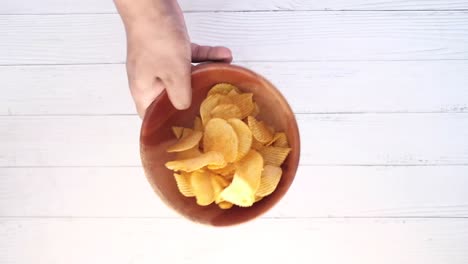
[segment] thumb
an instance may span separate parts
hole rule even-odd
[[[192,62],[197,63],[195,62],[214,61],[218,61],[231,62],[232,60],[232,54],[229,48],[223,47],[201,46],[197,44],[193,43],[191,44],[192,58]]]

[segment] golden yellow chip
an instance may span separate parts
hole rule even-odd
[[[174,173],[175,180],[178,188],[181,194],[187,197],[194,197],[195,195],[193,191],[191,186],[190,177],[191,175],[188,173],[183,173],[177,174],[179,173]]]
[[[229,96],[233,96],[241,94],[240,92],[235,90],[235,89],[231,90],[227,95]]]
[[[241,112],[239,108],[236,105],[232,104],[218,104],[211,112],[211,118],[221,118],[227,120],[227,119],[236,118],[240,118],[241,116]]]
[[[252,134],[249,128],[242,120],[238,119],[229,119],[228,122],[232,127],[236,133],[238,138],[238,153],[236,158],[235,161],[238,161],[242,159],[249,151],[252,145]]]
[[[203,131],[203,125],[200,117],[196,116],[198,117],[195,117],[193,130],[196,131]]]
[[[258,151],[266,147],[265,146],[265,145],[257,140],[253,137],[252,138],[252,143],[251,148]]]
[[[183,128],[183,129],[182,133],[181,138],[184,138],[190,135],[194,132],[193,129],[187,128]]]
[[[234,177],[230,185],[223,190],[220,195],[221,199],[242,207],[247,207],[252,206],[255,200],[255,194],[258,189],[263,168],[263,160],[261,155],[253,149],[238,163]]]
[[[254,138],[260,142],[265,144],[269,142],[273,139],[273,135],[270,131],[268,127],[264,124],[264,122],[257,121],[254,117],[250,116],[248,116],[247,121],[249,127],[251,131]]]
[[[241,115],[238,119],[243,119],[250,115],[251,115],[255,108],[255,106],[253,100],[253,94],[251,93],[246,93],[242,94],[229,96],[229,97],[234,105],[235,104],[240,109]]]
[[[181,138],[184,128],[183,127],[179,127],[175,126],[173,128],[172,126],[172,131],[176,138],[179,139]]]
[[[210,90],[207,95],[208,96],[215,94],[221,94],[225,95],[230,94],[228,93],[234,90],[234,91],[239,92],[239,89],[235,86],[231,84],[227,83],[221,83],[214,85]]]
[[[232,163],[228,163],[227,165],[221,168],[213,168],[215,169],[209,168],[209,169],[213,171],[215,173],[224,176],[229,176],[234,174],[236,168],[234,164]]]
[[[193,158],[186,159],[182,160],[168,161],[165,165],[168,169],[176,171],[181,171],[190,172],[198,170],[208,165],[217,165],[222,166],[225,162],[223,154],[215,151],[209,151]]]
[[[260,109],[257,103],[254,103],[254,109],[251,114],[251,116],[255,117],[260,113]]]
[[[288,148],[289,146],[286,134],[283,132],[278,132],[280,133],[276,133],[273,138],[272,141],[267,144],[268,146],[271,145],[276,146],[274,147],[279,147]]]
[[[187,150],[192,148],[198,145],[203,135],[203,133],[199,131],[194,131],[185,137],[183,137],[177,142],[171,146],[167,149],[167,152],[179,152]]]
[[[255,195],[260,197],[264,197],[271,194],[276,188],[278,184],[280,181],[282,173],[282,169],[279,167],[270,165],[266,165],[263,170],[260,182],[260,185]]]
[[[257,196],[255,196],[255,202],[257,202],[263,199],[263,197]]]
[[[218,206],[222,209],[228,209],[232,208],[233,204],[229,202],[225,201],[221,201],[223,202],[218,203]]]
[[[259,150],[259,152],[262,156],[264,160],[265,164],[270,165],[277,166],[281,166],[285,160],[291,150],[290,148],[287,148],[270,146]]]
[[[214,202],[214,192],[211,180],[210,174],[204,171],[199,170],[195,171],[191,174],[190,181],[193,192],[195,195],[197,204],[202,206],[206,206]]]
[[[199,146],[195,146],[192,148],[184,151],[178,152],[177,151],[175,160],[182,160],[194,158],[201,155],[202,153],[198,147]]]
[[[215,151],[223,154],[225,162],[232,162],[236,159],[238,152],[238,138],[233,128],[226,120],[218,118],[213,118],[206,124],[205,129],[205,133],[203,139],[203,146],[205,152],[210,151]],[[222,165],[220,164],[211,164],[214,165]]]
[[[217,204],[223,201],[220,196],[220,193],[231,183],[223,177],[222,176],[211,173],[211,181],[213,189],[215,202]]]
[[[211,118],[211,112],[219,103],[220,99],[225,96],[219,94],[215,94],[208,96],[201,104],[200,109],[200,113],[201,119],[203,124],[206,124]]]

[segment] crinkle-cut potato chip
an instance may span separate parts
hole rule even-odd
[[[208,165],[221,165],[225,164],[225,162],[223,154],[215,151],[210,151],[202,154],[193,158],[186,159],[182,160],[178,160],[170,161],[165,164],[166,167],[171,170],[178,171],[192,172],[200,169]]]
[[[229,119],[228,122],[232,127],[237,135],[238,139],[238,153],[236,158],[235,161],[238,161],[242,159],[249,151],[252,145],[252,134],[249,128],[242,120],[238,119]]]
[[[192,134],[193,133],[193,129],[187,128],[183,128],[183,130],[181,138],[184,138]]]
[[[229,202],[225,201],[221,201],[223,202],[218,203],[219,208],[224,209],[229,209],[233,207],[233,204]]]
[[[255,194],[260,184],[260,180],[263,167],[263,159],[261,155],[253,149],[238,163],[233,180],[230,185],[221,192],[220,197],[222,200],[227,201],[241,207],[247,207],[252,206],[255,200]]]
[[[193,192],[195,195],[197,204],[202,206],[206,206],[214,202],[214,197],[215,199],[213,187],[211,182],[211,178],[210,174],[205,171],[201,170],[197,170],[192,173],[190,178],[190,182],[192,187]]]
[[[201,206],[206,206],[215,202],[220,209],[229,209],[236,205],[240,207],[249,207],[275,191],[280,181],[282,174],[281,166],[291,151],[286,133],[277,131],[269,124],[256,118],[261,112],[259,105],[255,102],[252,93],[244,93],[234,85],[227,83],[220,83],[212,87],[200,107],[200,116],[195,116],[192,128],[173,126],[172,130],[178,141],[167,149],[168,152],[175,152],[175,160],[165,163],[167,168],[174,171],[174,177],[179,191],[183,196],[196,198],[196,203]]]
[[[264,160],[265,164],[270,165],[277,166],[281,166],[285,160],[291,150],[290,148],[287,148],[270,146],[259,150],[259,152],[262,156]]]
[[[242,94],[229,96],[230,100],[231,99],[232,103],[239,107],[241,114],[240,118],[238,119],[243,119],[250,115],[251,115],[255,108],[255,106],[253,100],[253,94],[251,93],[244,93]]]
[[[195,195],[192,188],[190,180],[190,176],[192,176],[188,173],[183,173],[177,174],[179,173],[174,173],[175,180],[177,185],[178,189],[183,196],[190,197],[194,197]]]
[[[178,141],[167,149],[167,152],[179,152],[187,150],[192,148],[198,145],[203,135],[203,133],[199,131],[194,131],[185,137],[183,137]]]
[[[235,171],[236,167],[235,167],[234,163],[228,163],[227,165],[221,168],[213,168],[215,169],[208,168],[213,172],[220,175],[225,176],[233,175]]]
[[[265,146],[265,145],[257,140],[253,137],[252,138],[252,143],[251,148],[258,151],[266,147]]]
[[[233,96],[241,94],[238,90],[233,89],[234,90],[232,90],[226,95],[230,96]]]
[[[268,146],[273,145],[271,146],[279,147],[288,148],[289,146],[286,134],[283,132],[278,132],[280,133],[276,133],[273,138],[267,145]]]
[[[215,151],[221,153],[224,157],[225,162],[232,162],[236,159],[238,152],[238,138],[233,128],[226,120],[219,118],[213,118],[206,124],[205,129],[205,133],[203,139],[203,143],[204,151]],[[222,165],[220,164],[210,164],[213,165]]]
[[[182,135],[184,129],[185,128],[181,127],[174,126],[173,128],[172,126],[172,131],[176,138],[179,139],[183,136]]]
[[[260,113],[260,109],[257,103],[254,103],[254,109],[250,115],[254,117],[255,117]]]
[[[194,122],[193,130],[196,131],[203,131],[203,125],[200,117],[196,116]]]
[[[239,108],[234,104],[218,104],[211,112],[211,118],[221,118],[227,120],[227,119],[236,118],[240,118],[241,116],[241,112]]]
[[[265,144],[266,143],[270,142],[273,138],[273,134],[271,132],[268,127],[264,122],[258,121],[253,117],[252,116],[248,116],[247,121],[249,127],[252,132],[253,137],[260,142]]]
[[[177,151],[175,160],[182,160],[194,158],[201,155],[202,153],[197,145],[192,148],[184,151],[178,152]]]
[[[221,83],[214,85],[210,90],[207,95],[208,96],[215,94],[221,94],[226,95],[233,91],[239,92],[239,89],[235,86],[231,84],[227,83]]]
[[[220,196],[220,193],[231,183],[223,177],[222,176],[211,173],[211,181],[213,189],[215,199],[215,203],[217,203],[217,204],[223,201]]]
[[[270,165],[266,165],[263,170],[260,182],[260,186],[255,194],[258,197],[264,197],[270,195],[275,190],[277,186],[280,181],[282,174],[282,169],[279,167]]]

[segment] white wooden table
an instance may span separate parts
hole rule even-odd
[[[291,191],[277,207],[260,219],[238,227],[216,229],[189,223],[165,207],[151,190],[140,167],[138,140],[140,121],[136,114],[128,91],[124,64],[125,46],[123,26],[110,0],[2,0],[0,7],[0,264],[48,263],[271,263],[275,261],[287,263],[433,263],[468,264],[468,0],[331,0],[327,1],[295,0],[181,1],[192,39],[202,44],[220,44],[232,47],[236,63],[260,72],[280,87],[297,114],[303,143],[301,166]]]

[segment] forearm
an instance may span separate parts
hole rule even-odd
[[[120,14],[125,25],[125,27],[129,27],[131,25],[143,20],[154,20],[162,17],[170,11],[168,10],[174,9],[174,6],[177,6],[177,0],[113,0],[116,6],[119,13]]]

